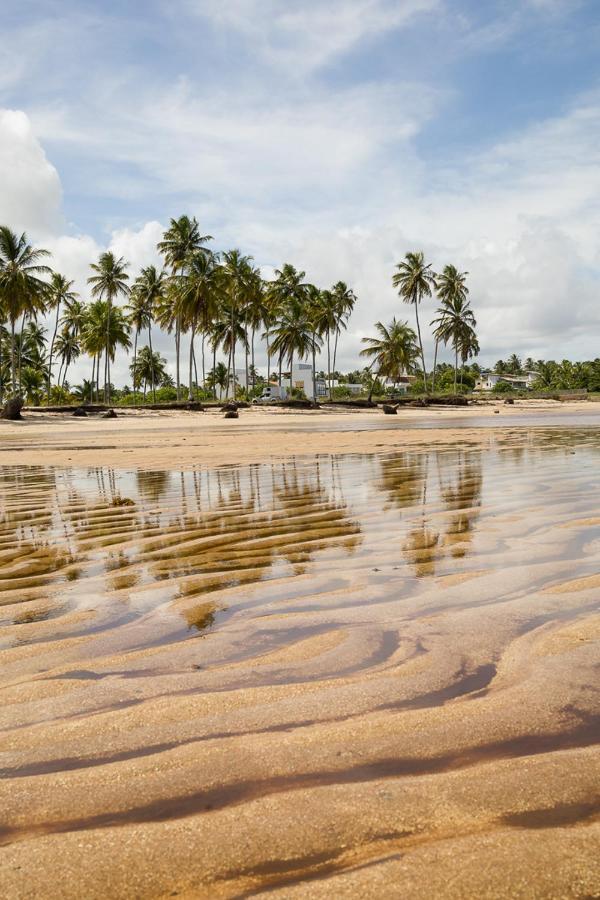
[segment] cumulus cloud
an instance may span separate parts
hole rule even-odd
[[[60,180],[57,171],[48,160],[26,114],[20,110],[0,109],[0,222],[10,222],[14,229],[27,229],[42,233],[53,232],[62,225],[61,205],[62,201]]]

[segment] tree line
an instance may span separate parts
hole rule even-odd
[[[134,391],[149,389],[155,400],[157,387],[172,384],[164,359],[153,349],[152,334],[155,326],[173,336],[175,352],[175,390],[178,401],[183,393],[181,362],[184,340],[188,349],[187,392],[191,399],[199,383],[216,397],[219,385],[228,396],[246,392],[257,383],[255,352],[257,340],[266,342],[268,381],[273,368],[281,385],[286,366],[292,390],[294,360],[312,359],[314,393],[317,354],[326,351],[330,395],[341,333],[345,329],[356,302],[355,294],[342,280],[325,290],[305,281],[305,273],[287,262],[266,281],[249,256],[236,249],[219,253],[210,248],[211,236],[201,233],[197,220],[185,215],[171,221],[157,247],[163,262],[162,267],[146,266],[132,280],[127,261],[108,250],[90,265],[89,302],[84,302],[74,289],[74,282],[47,265],[48,251],[29,244],[26,234],[18,235],[7,226],[0,226],[0,401],[5,394],[33,396],[44,392],[47,402],[70,397],[67,379],[70,365],[84,353],[92,360],[91,377],[82,384],[82,399],[111,399],[111,368],[118,350],[134,350],[130,369]],[[50,340],[38,319],[47,314],[55,314]],[[236,369],[241,356],[245,383],[241,392],[236,383]],[[226,363],[216,361],[219,351],[225,355]]]

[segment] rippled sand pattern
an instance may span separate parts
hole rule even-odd
[[[600,576],[600,434],[584,429],[499,432],[486,447],[412,447],[405,452],[300,458],[279,463],[181,472],[5,467],[0,478],[0,885],[6,898],[237,897],[266,893],[288,897],[600,897]]]

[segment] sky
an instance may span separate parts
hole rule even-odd
[[[0,41],[0,220],[52,252],[52,266],[72,278],[86,300],[89,264],[107,247],[129,260],[132,279],[142,265],[159,262],[155,247],[171,217],[194,214],[218,251],[239,247],[269,276],[286,261],[305,271],[307,280],[325,288],[343,279],[359,297],[340,346],[338,369],[357,368],[361,337],[372,334],[375,320],[413,319],[413,309],[401,303],[390,284],[395,265],[409,250],[422,250],[435,271],[450,263],[467,272],[484,365],[515,352],[524,357],[585,359],[600,356],[600,0],[246,0],[102,0],[24,0],[4,11]],[[156,344],[173,368],[172,340],[164,334]],[[117,384],[127,380],[127,359],[121,357],[112,373]],[[426,324],[434,317],[435,301],[423,303],[421,318]],[[81,361],[69,380],[89,376],[89,361]]]

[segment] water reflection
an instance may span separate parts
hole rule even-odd
[[[217,627],[226,609],[259,606],[265,596],[277,596],[281,610],[300,595],[293,579],[313,579],[300,593],[311,603],[311,586],[335,579],[352,586],[352,571],[360,572],[361,585],[397,578],[422,580],[459,571],[477,557],[483,534],[479,526],[488,501],[519,477],[522,491],[524,466],[533,472],[542,453],[580,473],[597,463],[598,441],[596,434],[561,434],[539,431],[513,447],[514,438],[503,433],[492,448],[462,447],[418,448],[377,456],[348,455],[289,460],[271,465],[232,466],[187,472],[121,471],[98,467],[82,470],[23,467],[5,468],[0,475],[0,626],[0,646],[39,640],[51,641],[115,627],[120,623],[140,620],[148,630],[135,632],[136,647],[162,640],[184,640]],[[537,479],[530,489],[533,497],[551,486]],[[382,573],[379,555],[388,560]]]

